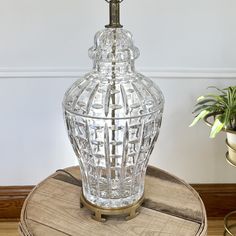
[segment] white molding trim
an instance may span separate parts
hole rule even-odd
[[[190,78],[188,79],[195,78],[207,78],[205,79],[216,78],[223,79],[227,78],[232,79],[236,79],[236,68],[155,68],[157,69],[149,68],[138,68],[137,70],[141,72],[147,76],[155,79],[170,78]],[[81,69],[83,68],[69,67],[28,67],[30,68],[24,67],[0,67],[0,79],[15,78],[78,78],[82,76],[91,70],[91,68]]]

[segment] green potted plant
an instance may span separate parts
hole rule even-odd
[[[226,143],[228,147],[228,151],[226,156],[228,161],[232,164],[236,166],[236,86],[231,86],[225,89],[221,89],[214,87],[209,87],[216,89],[217,93],[209,94],[202,96],[197,99],[197,103],[195,109],[193,113],[197,114],[190,127],[195,125],[198,121],[203,120],[209,125],[211,126],[211,130],[210,137],[213,138],[221,131],[225,131],[227,135]]]

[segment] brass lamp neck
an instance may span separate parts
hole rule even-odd
[[[120,24],[120,3],[124,0],[106,0],[109,4],[109,9],[110,7],[109,13],[110,17],[110,21],[109,25],[104,26],[107,28],[120,28],[124,27]]]

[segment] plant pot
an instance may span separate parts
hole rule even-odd
[[[228,151],[226,155],[227,161],[231,164],[235,166],[236,166],[236,133],[227,132],[227,137],[226,144],[228,148]]]
[[[226,142],[226,144],[228,148],[228,152],[226,154],[226,158],[229,163],[235,167],[236,167],[236,131],[224,129],[221,131],[226,132],[227,137]],[[210,113],[212,114],[208,114],[204,119],[207,125],[211,127],[212,127],[215,119],[217,115],[217,113]]]

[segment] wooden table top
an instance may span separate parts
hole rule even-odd
[[[81,181],[76,181],[68,175],[62,172],[57,172],[35,187],[25,202],[21,215],[21,220],[19,226],[19,233],[23,236],[63,236],[67,235],[78,236],[88,236],[92,235],[101,236],[133,236],[137,235],[148,236],[194,236],[207,235],[207,222],[205,208],[200,197],[193,188],[184,182],[162,170],[149,166],[147,172],[145,187],[145,199],[139,215],[134,219],[127,221],[122,218],[109,217],[105,224],[91,219],[91,213],[85,208],[80,208],[80,201]],[[80,180],[80,174],[79,167],[72,167],[65,170]]]

